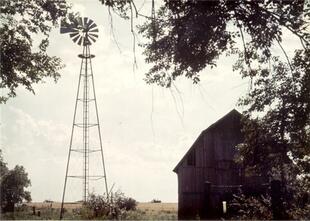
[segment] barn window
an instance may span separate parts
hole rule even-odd
[[[193,149],[193,151],[192,149],[188,155],[187,160],[187,165],[190,166],[195,166],[196,164],[196,160],[195,149]]]

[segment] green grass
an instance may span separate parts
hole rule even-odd
[[[14,213],[8,213],[0,214],[1,220],[55,220],[59,219],[60,209],[52,208],[42,208],[36,209],[36,215],[33,215],[32,208],[28,206],[24,206],[20,208],[17,208]],[[125,220],[177,220],[177,215],[175,211],[164,210],[142,209],[137,209],[133,211],[127,211],[122,214],[118,219]],[[69,209],[65,210],[63,219],[68,220],[83,220],[92,218],[91,212],[84,208],[79,209]],[[97,217],[94,219],[111,219],[111,217],[107,218],[108,217]],[[40,216],[38,216],[38,211],[40,211]]]
[[[177,214],[170,211],[149,211],[137,209],[138,210],[132,211],[130,211],[126,213],[126,217],[123,217],[123,219],[130,220],[177,220]]]
[[[45,208],[37,209],[36,211],[36,215],[33,215],[32,208],[28,207],[19,211],[18,208],[15,212],[9,213],[3,213],[0,218],[3,220],[55,220],[59,219],[60,211],[60,209],[50,208]],[[66,212],[64,215],[64,219],[72,219],[70,220],[82,219],[82,217],[70,211],[71,212]],[[38,215],[38,211],[40,211],[40,216]]]

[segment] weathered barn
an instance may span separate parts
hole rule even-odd
[[[235,186],[242,185],[244,177],[242,168],[233,161],[236,151],[235,146],[243,141],[243,136],[241,130],[241,125],[240,121],[242,116],[237,110],[233,110],[227,114],[202,132],[194,143],[174,169],[173,171],[178,175],[178,213],[179,219],[193,219],[198,216],[201,218],[213,218],[210,214],[215,211],[206,211],[206,206],[209,202],[205,200],[210,196],[205,196],[209,190],[211,185],[214,187],[223,188],[231,186]],[[223,199],[223,194],[213,194],[212,197],[211,203],[217,204],[217,207],[213,205],[213,208],[218,208]],[[221,192],[225,194],[225,190]],[[209,216],[205,214],[209,212]]]

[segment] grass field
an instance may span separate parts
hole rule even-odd
[[[126,215],[125,219],[134,220],[177,220],[177,203],[138,203],[136,211],[129,211]],[[1,219],[22,219],[26,220],[29,219],[33,220],[52,219],[58,219],[61,205],[61,203],[47,203],[35,202],[33,203],[28,203],[23,209],[19,209],[14,213],[6,214],[2,214]],[[63,219],[71,219],[75,220],[86,219],[75,212],[82,208],[81,203],[66,203],[63,208],[67,209]],[[36,211],[36,215],[32,215],[32,207],[35,207]],[[40,216],[38,216],[38,211],[40,211]]]
[[[141,202],[143,203],[138,203],[137,208],[143,210],[166,211],[173,211],[177,212],[177,203],[145,203]],[[31,203],[26,204],[31,207],[34,206],[37,208],[54,208],[56,209],[61,207],[61,203],[56,202],[50,203],[35,202]],[[67,209],[74,209],[79,208],[81,207],[81,203],[65,203],[64,206]]]

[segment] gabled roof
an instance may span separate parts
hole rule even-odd
[[[242,116],[242,114],[235,109],[234,109],[228,113],[214,123],[210,125],[207,129],[203,130],[195,141],[190,148],[179,162],[173,170],[173,171],[177,173],[178,168],[181,164],[186,158],[187,156],[195,146],[197,142],[201,139],[202,136],[213,128],[220,124],[229,117],[233,115]]]

